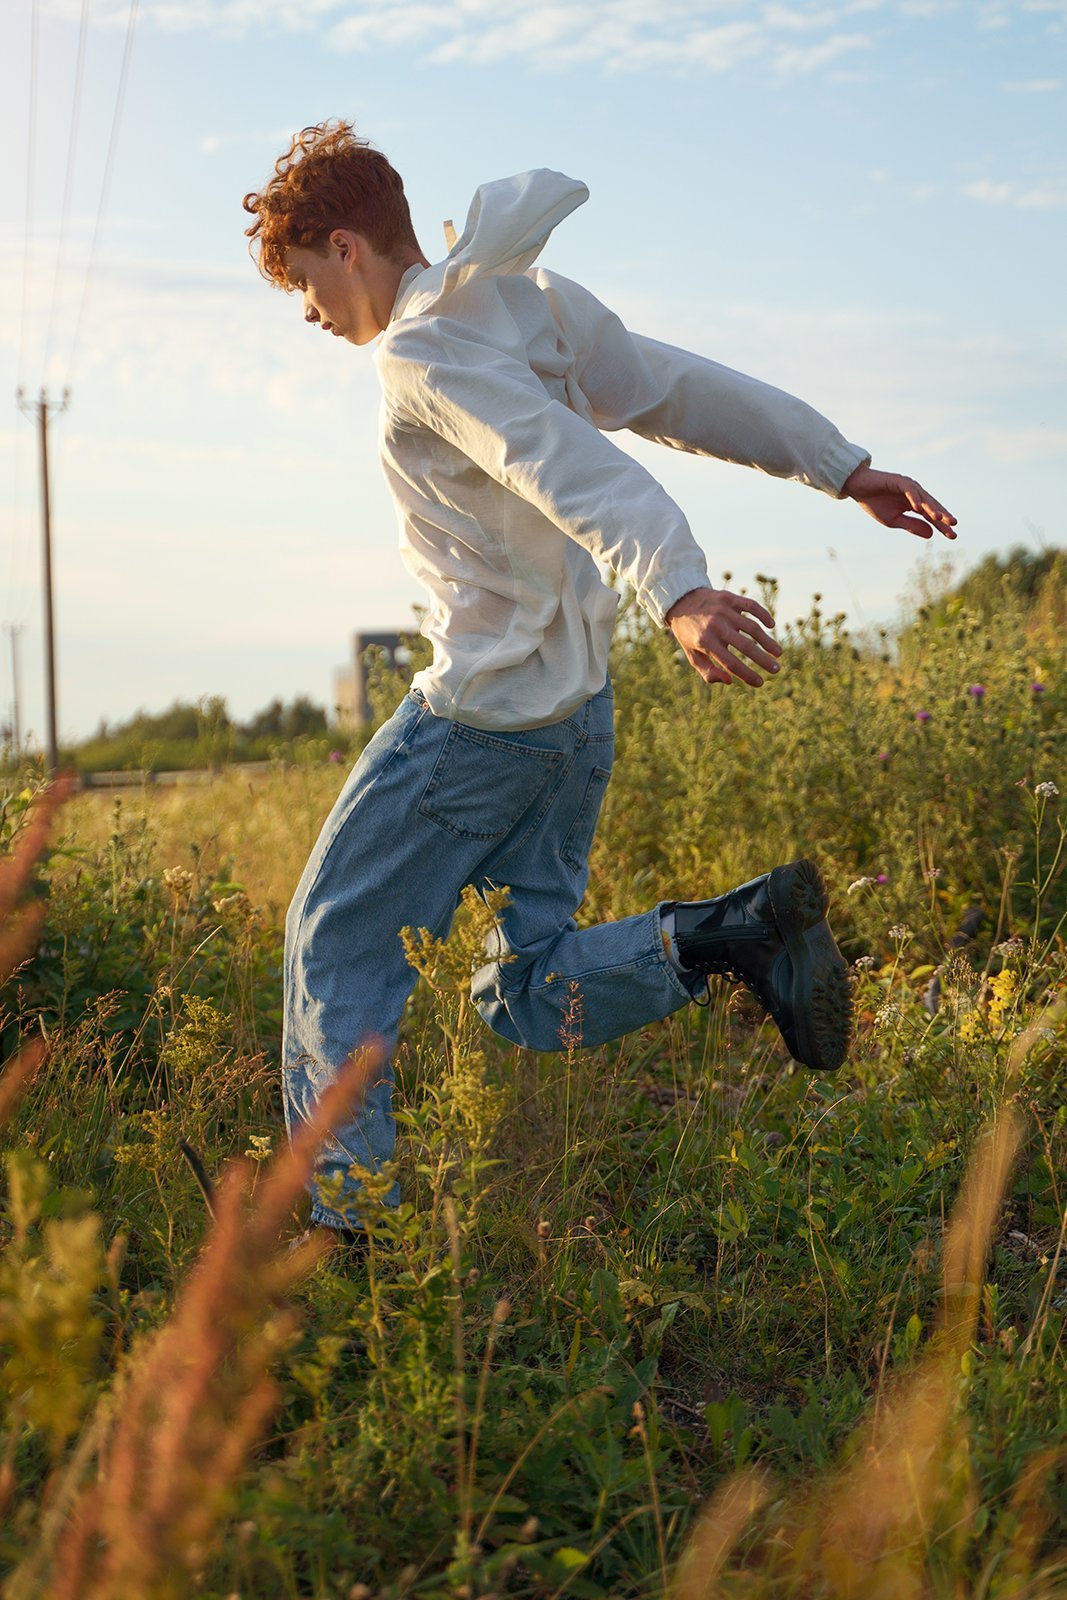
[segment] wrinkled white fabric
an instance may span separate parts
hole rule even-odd
[[[554,227],[589,196],[584,184],[542,169],[485,185],[476,192],[463,233],[443,263],[406,272],[376,356],[383,393],[380,458],[400,516],[402,558],[430,597],[422,629],[433,645],[433,663],[413,679],[435,714],[488,730],[530,728],[563,719],[604,685],[617,598],[598,568],[623,578],[658,625],[678,598],[708,583],[706,560],[681,510],[650,474],[600,432],[625,429],[676,448],[745,464],[837,495],[852,470],[870,457],[802,401],[706,359],[635,334],[583,287],[544,269],[529,270]]]

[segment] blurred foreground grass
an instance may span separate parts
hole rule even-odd
[[[294,1291],[267,1251],[238,1296],[223,1287],[248,1257],[237,1222],[215,1247],[215,1298],[178,1293],[207,1231],[204,1207],[177,1143],[189,1138],[214,1169],[244,1154],[252,1207],[267,1194],[281,1137],[277,1083],[281,914],[343,774],[325,760],[200,790],[71,802],[48,868],[49,912],[37,954],[2,990],[4,1058],[43,1025],[51,1054],[4,1127],[8,1195],[0,1232],[0,1566],[7,1596],[442,1596],[1042,1596],[1067,1593],[1067,1378],[1063,1364],[1067,1026],[1063,808],[1067,719],[1062,568],[1032,595],[1003,586],[990,605],[931,601],[891,651],[857,643],[817,609],[788,631],[783,677],[757,694],[707,691],[635,616],[622,627],[615,668],[619,760],[594,853],[587,917],[619,916],[676,895],[712,894],[796,853],[816,855],[835,890],[835,926],[855,969],[859,1037],[852,1061],[832,1084],[799,1074],[743,994],[733,993],[595,1052],[580,1048],[580,996],[566,1048],[541,1058],[510,1049],[481,1029],[465,995],[490,910],[468,900],[448,946],[412,945],[421,974],[397,1059],[402,1207],[373,1225],[369,1266],[326,1260]],[[129,1394],[148,1420],[135,1453],[119,1430]],[[26,802],[11,798],[4,833],[18,836]],[[144,1394],[146,1372],[162,1392],[155,1424]],[[950,947],[966,912],[975,938]],[[402,686],[379,682],[383,711]]]

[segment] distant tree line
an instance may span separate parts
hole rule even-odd
[[[300,750],[321,742],[324,756],[330,743],[346,748],[345,736],[328,729],[326,710],[303,695],[286,702],[277,697],[243,723],[231,717],[224,697],[206,696],[196,702],[178,701],[162,712],[139,711],[125,721],[112,724],[103,718],[93,736],[63,750],[63,761],[84,772],[115,770],[182,770],[234,762],[293,757]]]

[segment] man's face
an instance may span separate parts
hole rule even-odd
[[[325,255],[309,248],[291,247],[285,252],[286,271],[290,284],[302,294],[305,320],[340,338],[357,345],[369,343],[381,332],[361,262],[358,238],[344,230],[334,230],[327,242]]]

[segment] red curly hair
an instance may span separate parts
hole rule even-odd
[[[324,253],[328,236],[334,228],[345,228],[363,235],[377,253],[392,259],[418,247],[401,178],[384,156],[356,134],[352,124],[338,118],[304,128],[275,164],[274,175],[261,191],[245,194],[242,207],[256,219],[245,231],[251,242],[249,247],[264,277],[286,291],[292,288],[285,269],[285,252],[289,247],[308,248]]]

